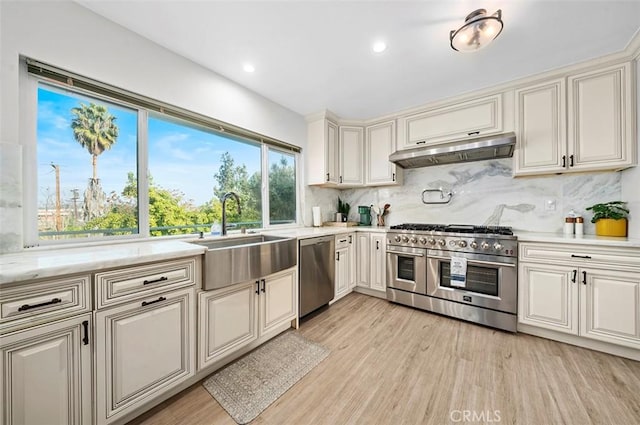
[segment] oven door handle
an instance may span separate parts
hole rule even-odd
[[[393,254],[405,256],[420,257],[424,257],[424,254],[420,253],[415,253],[396,251],[387,249],[387,253],[389,254]]]
[[[476,260],[467,259],[467,263],[470,265],[477,264],[489,265],[500,266],[515,268],[516,266],[515,264],[503,263],[499,262],[495,262]],[[430,255],[427,257],[433,259],[446,260],[450,260],[451,258],[452,257],[448,257],[434,256]]]

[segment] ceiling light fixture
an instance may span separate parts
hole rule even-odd
[[[378,53],[380,53],[386,50],[387,46],[386,43],[385,43],[381,41],[376,41],[372,46],[372,48],[373,52]]]
[[[255,70],[255,68],[252,64],[248,63],[247,63],[243,65],[243,67],[244,71],[248,73],[253,73]]]
[[[501,18],[501,9],[497,10],[493,15],[487,15],[486,9],[478,9],[468,15],[465,19],[465,23],[457,30],[450,31],[450,42],[451,48],[457,51],[466,52],[478,50],[484,47],[497,37],[501,32],[503,28],[503,22]]]

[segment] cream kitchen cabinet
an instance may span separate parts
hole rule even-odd
[[[631,248],[620,248],[531,243],[520,243],[519,288],[519,303],[518,314],[520,323],[631,348],[640,348],[640,250]]]
[[[634,63],[624,63],[569,76],[565,78],[556,79],[516,90],[516,126],[518,145],[514,155],[514,175],[527,175],[624,169],[637,163],[637,143],[635,137],[635,94],[633,87]]]
[[[357,253],[357,286],[382,293],[386,292],[386,233],[374,233],[358,232],[356,235],[357,242],[356,247]]]
[[[339,169],[338,184],[348,186],[360,186],[364,184],[364,151],[363,128],[354,126],[339,126],[339,147],[338,151],[339,163]]]
[[[355,284],[356,275],[355,268],[355,233],[337,235],[335,241],[336,250],[335,257],[335,293],[333,301],[335,301],[350,293]]]
[[[566,115],[565,79],[561,78],[547,82],[515,90],[516,124],[516,134],[517,144],[514,154],[514,175],[553,173],[560,172],[567,168]]]
[[[130,412],[144,402],[150,400],[195,374],[195,300],[193,288],[185,288],[171,292],[165,292],[97,311],[96,316],[96,396],[97,422],[101,424],[113,422]]]
[[[323,117],[309,122],[307,128],[307,136],[308,144],[307,151],[305,155],[306,160],[307,184],[312,185],[337,185],[339,182],[339,136],[338,125],[333,121],[327,118]]]
[[[276,335],[297,316],[297,270],[296,267],[256,280],[213,291],[204,291],[199,293],[198,367],[202,369],[213,364],[253,342],[259,339],[266,340]]]
[[[398,137],[401,150],[402,149],[441,144],[454,140],[500,133],[504,131],[503,120],[503,94],[499,93],[458,103],[451,105],[403,116],[398,119]]]
[[[0,399],[2,403],[2,425],[68,425],[92,424],[92,385],[91,314],[86,313],[74,317],[60,320],[3,335],[0,339],[0,352],[2,356]]]
[[[389,161],[389,155],[396,151],[397,147],[396,142],[396,122],[394,120],[379,123],[366,127],[365,148],[365,185],[370,186],[395,185],[402,184],[403,174],[403,169]]]

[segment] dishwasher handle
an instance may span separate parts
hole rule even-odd
[[[334,242],[335,240],[335,236],[324,236],[322,237],[317,237],[305,239],[300,240],[299,245],[300,243],[300,247],[319,244],[323,244],[329,242]]]

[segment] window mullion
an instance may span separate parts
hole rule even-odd
[[[138,216],[139,234],[143,237],[150,237],[149,202],[148,150],[148,112],[145,110],[138,110],[138,120],[137,124],[138,134],[138,141],[137,145],[138,155],[137,175],[138,199]]]
[[[263,227],[267,228],[271,226],[270,220],[269,191],[269,148],[267,144],[262,144],[261,155],[261,168],[262,196],[262,215]]]

